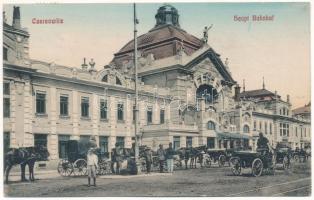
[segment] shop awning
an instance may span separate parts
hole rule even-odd
[[[217,132],[217,136],[223,139],[252,139],[252,137],[250,136],[238,133],[222,132],[218,133]]]

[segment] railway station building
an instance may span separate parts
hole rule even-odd
[[[164,5],[157,10],[156,23],[147,33],[138,37],[139,111],[139,137],[141,145],[147,145],[156,150],[159,144],[167,145],[171,141],[175,148],[206,145],[210,148],[229,148],[242,147],[255,149],[258,134],[261,130],[272,144],[283,142],[294,148],[309,145],[311,136],[310,119],[310,104],[293,111],[289,96],[284,98],[264,85],[261,90],[245,91],[233,78],[230,71],[231,66],[221,60],[220,55],[205,41],[190,34],[180,26],[178,10],[170,5]],[[14,7],[12,25],[3,20],[3,75],[4,149],[32,146],[40,144],[46,145],[50,153],[50,163],[55,164],[59,158],[66,158],[67,140],[89,139],[91,135],[96,137],[97,143],[103,152],[110,152],[116,143],[125,148],[131,148],[135,140],[134,122],[135,116],[134,111],[135,87],[133,57],[134,45],[132,40],[115,53],[110,63],[104,63],[102,69],[96,69],[94,60],[83,60],[82,66],[72,67],[64,66],[53,62],[49,63],[29,58],[29,43],[30,33],[21,26],[21,17],[19,7]]]

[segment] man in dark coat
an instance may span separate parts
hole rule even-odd
[[[269,150],[269,147],[268,146],[269,142],[267,138],[263,136],[263,134],[261,131],[259,134],[259,138],[257,142],[257,149],[262,149]]]
[[[153,160],[152,152],[150,148],[146,148],[148,149],[145,149],[145,158],[147,171],[148,175],[151,171],[151,167]]]
[[[123,159],[123,150],[119,145],[117,142],[114,149],[112,149],[112,166],[111,166],[113,174],[115,172],[116,174],[120,174],[120,169],[121,163]],[[114,166],[113,168],[114,163],[116,163],[116,170],[114,170]]]
[[[173,161],[175,153],[174,149],[172,148],[172,144],[170,141],[169,146],[170,147],[166,150],[166,154],[167,164],[168,173],[173,173],[173,165],[174,165]]]
[[[275,162],[275,158],[273,152],[269,151],[271,150],[269,146],[269,140],[265,137],[264,137],[262,132],[259,133],[259,138],[257,142],[257,152],[260,152],[263,157],[264,155],[267,161],[269,166],[272,167],[273,167],[273,163]]]

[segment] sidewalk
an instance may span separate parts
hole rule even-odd
[[[102,175],[98,176],[98,178],[105,179],[127,179],[141,177],[163,176],[170,176],[173,174],[169,173],[159,173],[155,172],[155,173],[148,174],[144,173],[137,175],[114,175],[116,174]],[[57,171],[58,170],[39,170],[34,172],[35,179],[51,179],[55,178],[62,177]],[[19,172],[11,172],[10,175],[9,180],[12,181],[20,181],[21,179],[21,173]],[[29,178],[29,173],[27,172],[26,171],[25,175],[28,180]],[[67,177],[76,177],[73,175],[69,176]]]
[[[108,179],[125,179],[141,177],[145,177],[160,176],[170,176],[174,174],[170,173],[152,173],[148,174],[142,173],[143,174],[135,175],[114,175],[116,174],[108,175],[102,175],[97,178]]]

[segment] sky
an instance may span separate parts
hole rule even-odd
[[[285,101],[289,93],[293,108],[306,105],[310,100],[310,3],[170,3],[179,10],[179,21],[182,29],[201,39],[204,27],[213,24],[213,28],[209,32],[209,45],[220,55],[223,62],[227,57],[233,77],[241,86],[244,78],[246,90],[262,89],[262,77],[264,77],[266,88],[272,92],[277,91]],[[30,34],[30,54],[31,58],[73,67],[80,67],[85,56],[88,62],[92,57],[96,63],[96,68],[100,69],[111,61],[114,53],[118,52],[125,44],[133,38],[133,5],[124,3],[114,4],[48,4],[21,4],[20,7],[22,27],[26,27]],[[155,25],[155,14],[162,3],[139,3],[136,8],[139,21],[138,30],[139,35],[146,33]],[[274,15],[274,20],[258,22],[254,21],[243,22],[235,21],[234,16],[251,16],[254,15]],[[63,19],[64,24],[32,24],[32,18],[41,19],[50,19],[59,18]],[[12,24],[13,5],[6,4],[3,8],[6,13],[7,23]]]

